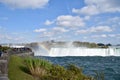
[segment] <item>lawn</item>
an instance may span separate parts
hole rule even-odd
[[[9,60],[8,67],[8,76],[10,80],[35,80],[34,77],[27,73],[23,71],[22,67],[25,67],[25,64],[22,63],[24,63],[24,59],[20,57],[16,56],[11,56]]]

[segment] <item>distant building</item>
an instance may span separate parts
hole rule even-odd
[[[24,44],[1,44],[2,47],[6,47],[15,48],[24,48],[25,47]]]
[[[26,46],[18,45],[12,45],[8,47],[12,48],[24,48]]]

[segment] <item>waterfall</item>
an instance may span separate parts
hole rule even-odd
[[[115,45],[115,47],[103,48],[92,48],[80,47],[70,46],[74,44],[70,43],[68,43],[66,44],[60,43],[56,45],[56,44],[54,45],[50,43],[33,43],[26,46],[30,48],[31,48],[34,53],[34,56],[48,56],[52,57],[67,56],[120,56],[120,47],[116,47]]]
[[[120,56],[120,49],[110,48],[105,49],[97,48],[51,48],[49,55],[50,56],[54,57],[59,56]]]

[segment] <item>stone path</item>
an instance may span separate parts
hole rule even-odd
[[[7,67],[8,61],[6,60],[0,60],[0,80],[9,80],[8,77],[8,71]]]
[[[8,77],[0,77],[0,80],[9,80]]]

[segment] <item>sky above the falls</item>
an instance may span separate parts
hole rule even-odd
[[[120,44],[120,0],[0,0],[0,43],[20,43],[37,42],[49,40],[66,41],[83,41],[101,43],[105,43]]]

